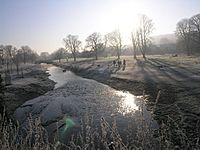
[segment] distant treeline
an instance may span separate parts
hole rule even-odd
[[[134,32],[130,33],[130,38],[133,45],[124,45],[121,36],[120,31],[116,30],[103,36],[99,33],[95,32],[88,36],[85,41],[86,45],[83,47],[81,47],[81,41],[79,41],[78,36],[69,34],[63,40],[66,48],[60,48],[54,52],[51,56],[53,56],[52,58],[60,60],[66,58],[73,57],[75,62],[77,57],[94,57],[96,60],[99,57],[115,56],[119,59],[121,55],[133,55],[136,59],[136,55],[142,54],[143,58],[146,58],[146,54],[172,54],[185,53],[188,55],[200,53],[200,14],[197,14],[188,19],[184,19],[180,20],[177,24],[176,30],[174,36],[172,33],[173,38],[167,37],[162,37],[159,42],[156,43],[152,42],[152,36],[150,36],[153,30],[153,25],[152,20],[145,15],[140,15],[140,24]]]
[[[169,37],[165,36],[161,38],[159,42],[153,42],[151,34],[154,28],[152,20],[148,16],[144,15],[140,15],[139,20],[139,24],[137,28],[130,35],[130,39],[131,45],[127,45],[123,44],[123,40],[121,34],[119,30],[115,30],[102,36],[99,32],[95,32],[89,35],[85,40],[85,45],[83,46],[80,40],[78,35],[74,35],[68,34],[63,40],[65,48],[60,48],[55,51],[51,54],[47,52],[43,52],[39,55],[28,46],[23,46],[19,49],[16,48],[10,45],[0,45],[0,65],[7,65],[7,70],[12,69],[12,64],[16,65],[18,69],[20,64],[21,63],[34,62],[37,60],[55,60],[61,61],[61,59],[66,59],[67,62],[69,58],[73,58],[75,62],[77,57],[88,58],[93,58],[97,60],[99,57],[103,57],[116,56],[119,60],[121,55],[133,55],[135,59],[137,56],[141,54],[145,60],[147,54],[172,54],[185,53],[188,55],[195,55],[200,53],[200,14],[196,14],[190,18],[180,20],[177,24],[176,30],[173,39]]]
[[[177,23],[176,32],[176,34],[178,38],[178,43],[181,48],[189,55],[197,53],[200,53],[200,14],[196,14],[190,18],[185,18],[181,20]]]
[[[20,64],[33,63],[35,63],[36,59],[40,56],[37,53],[28,46],[21,46],[21,48],[17,49],[17,48],[11,45],[0,45],[0,68],[4,68],[2,67],[6,66],[6,72],[12,72],[14,66],[15,67],[16,67],[18,73],[20,68]]]

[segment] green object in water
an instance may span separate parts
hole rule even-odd
[[[65,125],[64,132],[68,130],[66,129],[68,129],[74,126],[75,124],[73,120],[69,118],[68,117],[65,121]]]

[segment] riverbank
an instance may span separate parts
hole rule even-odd
[[[70,127],[70,132],[78,128],[83,127],[81,118],[86,114],[86,120],[91,115],[91,120],[92,124],[101,120],[102,116],[104,116],[106,120],[112,121],[113,118],[117,119],[116,125],[122,138],[125,139],[129,133],[132,138],[137,137],[135,131],[129,128],[131,130],[123,130],[121,127],[134,124],[134,120],[139,130],[145,123],[141,120],[144,116],[144,108],[141,114],[139,110],[138,113],[142,115],[140,119],[136,119],[136,116],[130,115],[123,116],[122,114],[119,114],[118,107],[122,106],[119,100],[123,100],[122,95],[117,91],[110,87],[92,80],[89,80],[81,78],[68,71],[64,71],[60,68],[54,67],[50,67],[57,70],[57,71],[49,69],[50,74],[62,81],[65,82],[62,86],[39,97],[25,103],[20,107],[17,110],[15,114],[18,119],[21,120],[21,124],[27,124],[26,119],[31,113],[33,119],[40,117],[40,124],[51,132],[49,137],[53,137],[51,133],[60,129],[59,136],[62,139],[66,141],[66,138],[64,132],[69,123],[73,126],[73,130]],[[138,80],[138,81],[116,77],[119,73],[118,71],[123,71],[127,73],[129,65],[123,70],[120,69],[116,72],[111,71],[119,68],[118,67],[109,65],[105,66],[104,62],[100,64],[97,61],[97,64],[92,62],[90,67],[81,71],[80,66],[71,66],[75,63],[67,64],[56,64],[66,68],[70,68],[80,75],[82,74],[91,78],[98,79],[105,83],[111,78],[115,84],[116,88],[125,88],[123,90],[132,86],[138,85],[138,89],[133,90],[143,89],[143,82]],[[147,130],[151,132],[150,136],[146,135],[144,128],[142,128],[142,135],[144,135],[145,143],[148,138],[154,141],[154,138],[162,141],[156,143],[156,147],[160,143],[162,147],[166,147],[161,142],[171,143],[172,146],[179,147],[190,147],[196,141],[195,137],[191,143],[191,138],[177,126],[173,127],[177,120],[172,120],[169,116],[168,120],[168,124],[162,124],[161,130]],[[152,110],[153,116],[157,120],[162,120],[162,115],[172,114],[176,111],[174,115],[179,115],[174,103],[164,103],[157,101],[155,110]],[[150,81],[148,84],[149,88],[155,85],[157,86],[157,83]],[[141,103],[143,109],[143,100],[141,99],[136,103],[136,107]],[[154,101],[150,102],[150,97],[146,103],[155,106]],[[87,66],[88,62],[76,62],[81,65]],[[96,128],[96,123],[92,129],[89,125],[89,132]],[[135,100],[134,97],[127,96],[128,100]],[[148,127],[152,127],[152,124],[147,123]],[[125,118],[129,122],[123,122]],[[116,118],[117,113],[118,114],[120,118]],[[58,74],[63,75],[62,79]],[[171,98],[169,94],[166,98]],[[94,139],[93,134],[90,138]],[[196,129],[193,125],[193,131]],[[158,114],[159,110],[162,114]],[[38,123],[37,121],[36,127],[38,127]],[[84,126],[88,129],[88,125]],[[65,132],[68,136],[69,132]],[[93,69],[97,67],[97,70]],[[151,108],[148,105],[147,108]],[[113,110],[116,113],[112,113]],[[126,137],[123,137],[124,133]],[[105,67],[106,69],[101,69]],[[89,71],[94,71],[93,73]],[[102,140],[98,140],[98,142]]]
[[[19,76],[13,75],[11,85],[7,85],[5,88],[5,103],[8,115],[11,116],[13,116],[12,115],[16,109],[26,101],[37,97],[46,93],[54,88],[55,82],[54,82],[48,78],[49,74],[45,71],[47,71],[47,66],[43,65],[35,64],[28,67],[23,71],[23,79],[20,74]]]
[[[141,66],[140,68],[141,63],[146,63],[139,60],[133,60],[129,58],[129,59],[126,60],[126,64],[125,68],[122,64],[119,68],[117,65],[113,66],[113,60],[115,59],[107,60],[88,60],[75,62],[63,63],[54,63],[54,65],[62,67],[64,69],[70,70],[76,74],[85,78],[89,78],[108,85],[115,89],[124,91],[128,91],[133,94],[137,96],[140,96],[144,94],[150,96],[149,99],[152,102],[154,102],[156,98],[159,91],[159,90],[163,90],[162,94],[167,94],[168,98],[169,98],[169,96],[173,98],[173,100],[175,99],[175,95],[172,94],[175,87],[173,87],[174,85],[167,82],[161,82],[161,80],[154,80],[150,78],[153,76],[144,77],[145,73],[141,72]],[[171,101],[163,99],[160,103],[167,104],[172,103],[172,99]],[[165,95],[164,95],[160,97],[163,97],[167,95]]]
[[[187,129],[186,135],[191,135],[194,137],[198,137],[199,132],[196,132],[195,128],[199,121],[200,115],[200,101],[199,103],[200,95],[200,73],[198,68],[200,67],[200,59],[191,57],[181,57],[175,58],[168,56],[156,57],[152,56],[154,57],[150,57],[145,61],[141,59],[135,60],[129,57],[125,58],[126,60],[126,67],[120,67],[113,64],[114,59],[92,60],[88,60],[75,62],[61,63],[57,63],[54,65],[60,66],[65,69],[69,69],[78,75],[83,77],[93,79],[97,81],[108,85],[118,90],[124,90],[129,92],[135,95],[142,95],[144,91],[149,97],[147,101],[147,108],[154,113],[154,118],[160,123],[165,122],[165,124],[170,117],[173,120],[171,125],[174,126],[178,124],[180,129]],[[159,95],[159,99],[156,100],[158,91],[161,91]]]

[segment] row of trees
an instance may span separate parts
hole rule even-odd
[[[177,38],[178,36],[179,43],[184,46],[184,48],[186,51],[188,55],[190,55],[194,52],[198,52],[198,51],[200,48],[200,14],[196,14],[190,18],[186,18],[181,20],[177,23],[176,32]]]
[[[85,51],[81,53],[83,57],[84,56],[94,56],[97,61],[99,53],[105,51],[116,55],[119,60],[122,53],[122,49],[126,49],[126,47],[123,43],[120,31],[119,30],[115,30],[103,36],[99,33],[95,32],[88,36],[85,40],[86,44],[84,49]],[[176,32],[175,32],[178,38],[178,43],[183,46],[188,55],[190,55],[195,52],[199,52],[200,46],[200,14],[196,14],[190,18],[181,20],[177,23]],[[149,52],[152,47],[154,48],[160,49],[154,45],[152,46],[150,37],[153,30],[153,24],[152,20],[147,17],[149,16],[144,15],[140,15],[139,20],[139,24],[137,28],[131,33],[132,49],[135,58],[136,58],[136,54],[141,53],[144,59],[146,59],[146,53]],[[0,66],[6,65],[7,71],[9,70],[12,71],[12,66],[15,65],[17,69],[17,72],[19,72],[19,65],[22,63],[32,62],[31,63],[35,62],[37,57],[38,57],[37,53],[32,50],[29,46],[23,46],[19,49],[10,45],[0,45]],[[82,43],[77,35],[68,34],[63,40],[65,48],[60,48],[51,55],[51,59],[52,58],[60,60],[66,58],[68,61],[68,57],[72,56],[75,62],[78,54],[80,56],[79,50],[81,49],[81,43]],[[42,53],[42,58],[46,58],[49,59],[50,55],[47,53]]]
[[[68,62],[68,57],[71,55],[66,51],[67,50],[63,48],[59,48],[58,50],[54,52],[50,55],[49,54],[49,58],[54,59],[59,61],[60,64],[61,60],[62,59],[66,59]]]
[[[107,48],[109,48],[115,50],[117,55],[117,58],[120,59],[122,49],[124,46],[122,42],[122,39],[121,34],[119,30],[116,30],[103,36],[99,33],[95,32],[88,36],[85,41],[86,41],[85,50],[89,50],[94,52],[95,54],[95,58],[97,61],[98,57],[98,52]],[[140,51],[144,59],[146,59],[146,52],[150,44],[150,36],[153,30],[153,24],[151,19],[150,19],[145,15],[141,15],[139,21],[139,25],[137,29],[131,34],[134,53],[134,57],[136,58],[136,50]],[[69,34],[63,40],[63,41],[65,45],[65,49],[64,50],[63,48],[58,49],[54,54],[54,56],[58,56],[58,58],[62,58],[61,55],[66,54],[65,50],[66,48],[67,52],[71,53],[74,59],[75,62],[76,60],[77,54],[79,50],[81,45],[81,41],[79,40],[77,35],[73,35]]]
[[[21,48],[19,49],[11,45],[0,45],[0,67],[5,66],[6,66],[7,73],[8,72],[12,72],[13,68],[13,65],[15,65],[17,70],[17,73],[19,73],[19,68],[21,63],[25,64],[28,63],[33,63],[35,62],[37,57],[38,57],[37,53],[32,50],[29,46],[21,46]]]
[[[141,53],[144,59],[146,59],[146,54],[150,52],[153,47],[153,51],[160,52],[164,53],[163,49],[167,52],[172,52],[176,53],[182,50],[186,51],[188,55],[190,55],[195,52],[199,53],[200,45],[200,14],[197,14],[188,19],[184,19],[180,20],[177,24],[176,31],[175,33],[178,38],[177,43],[168,43],[167,39],[163,40],[165,44],[161,44],[160,46],[154,45],[151,42],[151,34],[154,28],[152,20],[148,16],[144,15],[140,15],[139,18],[138,26],[131,34],[132,50],[135,58],[136,58],[136,54]],[[120,31],[116,30],[103,36],[99,32],[95,32],[88,36],[85,40],[86,44],[84,49],[83,56],[87,55],[88,56],[94,56],[97,61],[100,52],[104,51],[109,50],[109,53],[115,51],[115,54],[119,60],[122,53],[122,49],[126,49],[126,47],[123,43]],[[63,40],[66,49],[61,48],[54,52],[54,58],[61,59],[69,57],[67,56],[72,56],[76,62],[76,57],[80,54],[79,51],[81,48],[81,42],[77,35],[68,34]],[[180,48],[177,46],[181,46]]]

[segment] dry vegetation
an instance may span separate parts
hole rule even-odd
[[[159,125],[159,128],[155,129],[152,128],[152,121],[148,122],[144,119],[143,104],[139,110],[140,117],[136,120],[138,125],[136,127],[132,124],[131,119],[127,126],[126,133],[127,133],[125,137],[120,135],[115,117],[113,117],[112,123],[108,123],[104,118],[100,118],[99,127],[95,127],[93,124],[93,120],[92,116],[87,115],[83,117],[81,125],[81,129],[79,133],[71,134],[71,139],[65,142],[64,143],[60,142],[60,131],[59,127],[54,135],[53,140],[49,141],[48,138],[48,134],[45,128],[41,124],[40,118],[33,120],[30,115],[28,122],[29,123],[27,128],[24,128],[18,124],[13,124],[13,122],[5,118],[5,115],[0,117],[0,149],[15,150],[25,150],[48,149],[46,150],[52,149],[56,150],[63,149],[85,149],[89,150],[98,149],[108,149],[106,150],[123,149],[125,150],[130,149],[140,149],[149,150],[162,149],[166,150],[177,149],[200,149],[199,138],[192,139],[186,136],[186,131],[182,129],[174,119],[168,116],[167,120]],[[73,127],[67,123],[66,121],[65,125],[69,131]],[[158,101],[160,93],[159,93],[155,102],[155,106]],[[156,107],[152,110],[155,111]],[[133,130],[134,127],[137,130]]]

